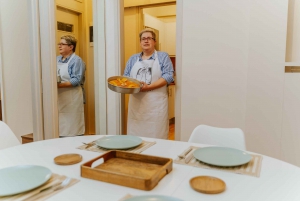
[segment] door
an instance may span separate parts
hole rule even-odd
[[[57,27],[56,42],[59,43],[60,41],[61,36],[66,35],[71,35],[75,37],[78,41],[79,35],[79,17],[78,13],[75,12],[61,7],[57,7],[56,14],[57,23]],[[80,47],[78,42],[77,44],[75,53],[80,56],[79,53],[79,51]],[[56,50],[56,54],[59,55],[58,48]]]

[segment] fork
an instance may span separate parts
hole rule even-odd
[[[69,184],[71,180],[71,178],[67,177],[62,183],[56,186],[51,187],[54,188],[52,190],[54,191],[59,190],[63,188]],[[41,192],[45,191],[46,190],[48,189],[43,189]]]
[[[70,183],[71,179],[71,178],[68,177],[61,182],[62,183],[56,184],[55,184],[46,188],[36,192],[36,193],[31,195],[31,196],[26,198],[26,200],[32,200],[33,197],[34,199],[35,200],[44,196],[44,195],[49,193],[49,191],[56,191],[61,189],[65,187]]]
[[[84,148],[88,148],[94,145],[94,142],[87,143],[83,142],[82,143],[86,145],[88,145]]]

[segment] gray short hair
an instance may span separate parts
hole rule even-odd
[[[140,41],[141,39],[142,34],[148,32],[152,34],[152,37],[155,42],[156,40],[156,35],[153,29],[149,28],[147,28],[143,29],[139,34]]]
[[[74,36],[70,35],[65,35],[60,38],[63,39],[67,42],[68,45],[73,45],[73,52],[75,52],[76,48],[77,40]]]

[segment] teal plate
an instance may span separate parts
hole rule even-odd
[[[114,136],[104,137],[96,141],[95,144],[100,147],[107,149],[127,149],[135,147],[141,144],[143,140],[140,138],[135,136],[127,135],[116,135]]]
[[[16,166],[0,169],[0,196],[7,196],[16,194],[28,191],[40,186],[47,182],[50,178],[52,174],[52,172],[48,168],[40,166],[30,165],[18,165],[20,166]]]
[[[183,201],[183,200],[176,198],[167,196],[159,195],[144,195],[142,196],[135,196],[125,200],[126,201]]]
[[[244,151],[239,150],[237,149],[225,147],[206,147],[204,148],[200,148],[196,150],[193,154],[195,158],[203,162],[211,165],[228,167],[229,166],[237,166],[242,165],[248,163],[251,159],[251,155],[250,155]]]

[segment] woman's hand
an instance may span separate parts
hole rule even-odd
[[[57,87],[60,88],[68,88],[73,87],[71,83],[68,81],[67,82],[57,83]]]
[[[151,90],[149,88],[149,84],[148,86],[145,82],[141,81],[139,82],[141,82],[143,86],[141,88],[140,92],[143,92]]]
[[[142,81],[140,81],[143,85],[143,87],[141,88],[140,92],[144,92],[153,90],[164,86],[167,85],[167,81],[163,78],[159,78],[156,82],[152,83],[149,85]]]

